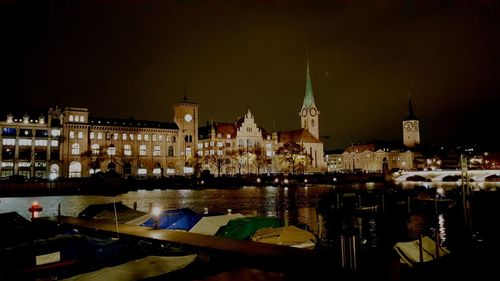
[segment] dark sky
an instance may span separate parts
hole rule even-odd
[[[320,135],[327,136],[325,148],[341,148],[351,143],[376,139],[401,140],[401,121],[407,113],[407,92],[412,94],[415,112],[421,123],[422,142],[497,142],[490,134],[498,129],[500,105],[500,6],[497,1],[276,1],[269,0],[253,1],[229,0],[225,1],[109,0],[37,0],[30,1],[0,0],[0,87],[2,112],[44,110],[56,105],[88,107],[93,116],[172,121],[172,104],[181,100],[186,91],[188,100],[200,103],[200,124],[209,120],[233,122],[250,107],[258,124],[271,131],[274,123],[277,130],[299,128],[299,113],[305,89],[306,46],[309,46],[311,74],[316,103],[320,110]]]

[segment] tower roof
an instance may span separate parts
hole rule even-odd
[[[414,113],[412,103],[411,96],[412,95],[408,94],[408,115],[406,116],[404,120],[417,120],[417,118],[415,114]]]
[[[306,86],[304,99],[303,103],[303,107],[309,108],[316,105],[315,104],[313,94],[312,84],[310,75],[309,66],[309,62],[308,51],[306,51],[307,58],[306,77]]]

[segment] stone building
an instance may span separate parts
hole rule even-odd
[[[49,109],[47,121],[43,114],[33,120],[27,113],[18,119],[9,113],[5,121],[0,122],[2,132],[1,141],[0,176],[5,177],[13,175],[21,175],[28,178],[35,177],[47,178],[70,177],[86,177],[102,172],[126,176],[155,177],[177,174],[188,174],[193,172],[188,162],[196,149],[198,134],[198,104],[184,101],[174,106],[174,122],[165,122],[89,117],[88,109],[72,107]]]

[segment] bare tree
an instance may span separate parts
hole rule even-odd
[[[264,151],[261,146],[256,146],[253,151],[255,156],[254,155],[253,162],[254,165],[257,169],[257,174],[260,174],[260,170],[266,165],[267,165],[267,159]]]
[[[296,166],[305,165],[304,161],[308,158],[307,154],[302,146],[294,142],[287,142],[281,147],[276,151],[276,155],[281,159],[279,160],[286,162],[292,170],[292,174],[294,174],[296,170]]]

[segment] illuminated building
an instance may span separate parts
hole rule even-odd
[[[7,119],[0,124],[2,130],[1,143],[0,173],[3,178],[17,174],[27,178],[36,177],[54,179],[60,177],[84,177],[104,172],[126,176],[155,177],[177,174],[184,174],[192,172],[187,161],[192,155],[197,143],[198,129],[198,104],[185,101],[174,105],[174,122],[163,122],[128,119],[118,119],[89,117],[89,111],[85,108],[68,107],[63,110],[57,108],[48,110],[48,120],[42,115],[33,121],[27,114],[20,118],[16,118],[11,114],[7,115]]]

